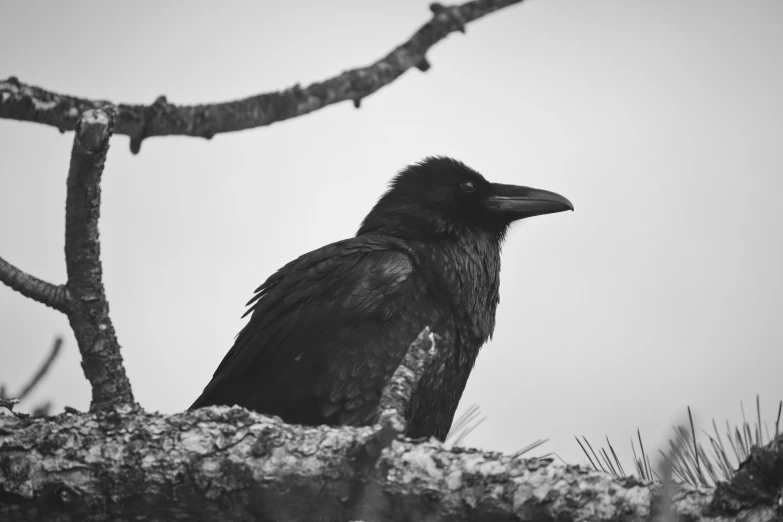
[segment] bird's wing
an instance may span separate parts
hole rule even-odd
[[[362,410],[370,398],[366,388],[380,387],[390,365],[397,366],[408,344],[401,344],[399,353],[390,353],[383,342],[373,350],[373,344],[385,338],[384,329],[389,319],[398,314],[400,290],[414,271],[413,255],[402,246],[382,237],[363,236],[335,243],[304,255],[280,269],[258,288],[249,303],[251,318],[217,369],[212,380],[193,407],[215,404],[236,404],[304,422],[325,421],[319,417],[345,416],[344,408]],[[360,371],[357,366],[367,365],[367,357],[378,356]]]

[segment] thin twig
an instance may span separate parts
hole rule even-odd
[[[55,285],[26,273],[0,257],[0,281],[12,289],[17,291],[26,297],[30,298],[54,309],[67,314],[69,297],[68,291],[64,285]]]
[[[41,366],[28,383],[16,397],[21,401],[32,391],[46,374],[54,361],[57,357],[60,351],[63,341],[62,337],[58,336],[54,341],[52,348]]]
[[[98,223],[100,212],[100,181],[117,110],[110,106],[105,108],[86,111],[77,124],[67,183],[65,241],[65,254],[68,277],[67,286],[71,296],[71,308],[69,319],[81,352],[83,370],[92,387],[92,410],[108,409],[121,405],[133,405],[134,401],[130,383],[123,367],[120,349],[109,314],[109,308],[103,284]]]
[[[336,103],[350,101],[358,108],[362,99],[391,83],[413,66],[424,72],[430,65],[425,56],[429,49],[453,31],[464,31],[464,25],[495,11],[521,2],[523,0],[474,0],[461,5],[445,7],[438,4],[430,6],[434,16],[413,34],[410,39],[373,64],[344,72],[334,77],[302,88],[298,85],[285,90],[257,95],[238,100],[220,103],[193,105],[178,105],[171,103],[163,95],[150,105],[117,104],[119,109],[116,133],[131,136],[131,150],[137,154],[144,139],[153,136],[176,135],[210,138],[216,134],[264,126],[306,114]],[[4,118],[36,122],[56,127],[62,131],[74,130],[80,114],[87,110],[102,107],[110,102],[102,100],[93,100],[60,94],[23,83],[12,77],[0,82],[0,118]]]

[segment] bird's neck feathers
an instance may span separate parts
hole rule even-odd
[[[493,223],[486,227],[470,225],[463,220],[452,216],[447,216],[434,209],[423,209],[419,203],[396,202],[391,204],[380,201],[364,219],[356,235],[388,235],[407,240],[434,241],[446,241],[464,239],[470,240],[477,235],[486,236],[488,240],[497,243],[498,250],[505,237],[508,227],[507,223]]]
[[[501,247],[503,238],[484,230],[472,229],[458,231],[447,240],[437,242],[430,250],[435,252],[435,265],[438,271],[437,276],[441,281],[444,289],[449,293],[455,308],[465,321],[471,323],[471,330],[464,333],[478,343],[476,349],[492,336],[495,324],[495,314],[499,299],[499,280]]]
[[[472,340],[477,349],[492,336],[495,324],[495,313],[499,298],[499,279],[501,246],[505,235],[505,229],[490,231],[471,225],[459,220],[445,219],[433,213],[423,220],[419,209],[413,209],[409,215],[404,208],[399,208],[394,212],[370,212],[356,235],[384,235],[402,239],[416,252],[419,258],[429,260],[422,265],[428,267],[430,272],[426,276],[440,292],[446,295],[461,319],[460,324],[469,325],[462,334]]]
[[[409,240],[424,239],[432,236],[435,231],[431,225],[429,217],[422,214],[422,208],[418,205],[401,202],[387,203],[381,199],[365,218],[357,232],[357,236],[362,235],[387,235]]]
[[[400,201],[389,202],[381,199],[367,216],[356,235],[384,235],[401,239],[417,252],[418,257],[429,261],[423,264],[431,273],[426,275],[438,291],[446,295],[461,318],[460,324],[469,325],[462,334],[471,339],[477,350],[493,334],[495,323],[495,313],[499,298],[500,251],[508,225],[498,224],[475,223],[458,217],[445,215],[436,209],[425,209],[420,203]]]

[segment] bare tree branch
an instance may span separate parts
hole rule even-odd
[[[358,109],[361,100],[394,81],[412,66],[425,72],[429,67],[426,57],[427,51],[451,32],[463,31],[466,24],[495,11],[523,1],[521,0],[475,0],[460,5],[447,7],[432,3],[433,18],[416,31],[410,39],[373,64],[344,72],[332,78],[302,88],[298,85],[286,90],[256,95],[239,100],[211,104],[189,105],[174,105],[162,96],[149,106],[135,104],[118,104],[119,114],[115,133],[131,136],[131,151],[138,153],[143,139],[156,136],[179,135],[210,138],[216,134],[264,126],[312,112],[332,104],[352,100]],[[62,131],[73,130],[81,113],[87,110],[102,107],[110,102],[102,100],[92,100],[56,93],[20,82],[15,76],[0,82],[0,118],[4,118],[36,122],[56,127]]]
[[[382,452],[399,436],[407,431],[408,423],[405,416],[410,413],[413,394],[420,380],[436,354],[436,339],[440,338],[426,326],[409,347],[406,355],[383,390],[379,403],[376,423],[374,431],[364,444],[356,447],[352,457],[357,469],[369,469],[375,466]],[[352,497],[367,494],[363,486],[353,490]]]
[[[59,354],[63,341],[62,337],[57,336],[55,339],[48,356],[38,370],[33,376],[28,383],[16,397],[21,401],[34,389],[49,370],[52,364]]]
[[[17,291],[23,295],[61,312],[68,314],[68,308],[69,296],[67,288],[63,285],[57,285],[44,281],[24,272],[1,257],[0,258],[0,280],[12,289]]]
[[[67,183],[65,242],[65,253],[68,278],[67,287],[72,297],[69,319],[81,352],[83,370],[92,387],[91,410],[107,409],[120,405],[133,405],[134,401],[130,383],[125,373],[119,346],[109,314],[109,307],[103,286],[98,223],[100,212],[100,180],[116,116],[116,108],[110,107],[85,111],[77,124]]]
[[[352,450],[372,436],[373,428],[300,427],[237,407],[211,407],[169,416],[125,410],[61,416],[47,419],[0,417],[0,518],[9,522],[27,520],[196,520],[512,520],[633,521],[652,520],[661,509],[660,486],[630,478],[616,478],[576,466],[560,465],[549,459],[528,459],[462,448],[448,449],[436,441],[417,444],[398,440],[385,450],[374,468],[357,470],[351,463]],[[751,520],[776,520],[775,494],[751,504],[711,505],[714,489],[673,484],[667,502],[685,520]],[[762,477],[756,466],[749,472],[748,487],[773,493],[782,473],[778,466]],[[779,447],[755,458],[758,466],[780,463]],[[357,486],[367,486],[363,496],[351,495]]]
[[[413,394],[422,376],[436,354],[436,335],[427,327],[421,332],[417,338],[410,346],[405,357],[382,392],[378,409],[378,424],[391,428],[398,434],[406,433],[407,429],[406,414],[409,410]]]
[[[55,340],[48,356],[41,366],[28,383],[16,397],[12,398],[6,395],[6,386],[0,383],[0,407],[4,407],[13,412],[13,407],[27,396],[37,385],[50,369],[51,365],[59,353],[63,342],[61,337],[57,337]],[[40,404],[33,409],[31,414],[34,416],[48,415],[52,404],[50,400]],[[25,414],[16,414],[20,416]]]

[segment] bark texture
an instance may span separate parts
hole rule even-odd
[[[131,151],[138,153],[143,139],[154,136],[177,135],[210,138],[216,134],[264,126],[306,114],[335,103],[352,100],[358,109],[361,100],[394,81],[412,66],[424,71],[430,67],[426,59],[427,51],[451,32],[464,30],[466,24],[502,8],[518,3],[523,0],[475,0],[458,6],[431,5],[432,19],[416,31],[410,39],[373,64],[344,72],[332,78],[302,88],[298,85],[281,91],[261,94],[238,100],[218,103],[193,105],[178,105],[171,103],[163,95],[150,105],[117,104],[119,111],[115,133],[131,136]],[[75,129],[78,118],[84,111],[102,107],[110,103],[104,100],[94,100],[60,94],[20,82],[16,77],[0,81],[0,118],[4,118],[36,122],[56,127],[63,132]]]
[[[124,369],[119,345],[109,314],[109,308],[102,280],[98,223],[100,212],[100,181],[116,116],[116,109],[110,106],[102,109],[92,109],[85,112],[79,120],[76,130],[67,182],[65,232],[65,255],[68,277],[67,288],[71,297],[68,317],[80,349],[84,374],[91,384],[92,392],[91,409],[105,409],[120,405],[132,405],[134,401],[130,383]]]
[[[783,476],[782,439],[762,450],[757,450],[743,466],[740,480],[713,489],[671,485],[671,498],[663,499],[660,487],[630,479],[618,479],[576,466],[564,466],[547,459],[527,459],[466,449],[449,449],[438,442],[393,441],[371,469],[355,460],[356,450],[374,437],[374,428],[297,427],[241,408],[213,407],[171,416],[144,413],[122,406],[117,410],[43,418],[0,417],[0,519],[11,521],[36,520],[388,520],[538,520],[542,521],[743,520],[764,521],[781,520],[780,497]],[[679,518],[666,518],[662,505],[673,510]]]
[[[139,412],[127,407],[116,410],[42,418],[19,418],[7,415],[0,419],[0,519],[9,521],[46,520],[277,520],[602,520],[631,521],[652,520],[660,494],[657,488],[631,479],[618,480],[580,467],[555,464],[549,459],[526,459],[465,449],[448,449],[438,442],[413,443],[397,440],[384,450],[373,468],[355,464],[355,449],[373,437],[373,428],[298,427],[241,408],[214,407],[168,416]],[[672,505],[684,520],[736,520],[728,517],[703,518],[712,498],[712,489],[674,487]],[[774,506],[755,506],[755,520],[774,520]]]
[[[436,354],[436,340],[438,336],[427,327],[419,335],[409,348],[406,355],[382,393],[378,408],[379,423],[397,434],[405,433],[407,427],[405,417],[412,399],[413,394],[425,369],[429,365]]]

